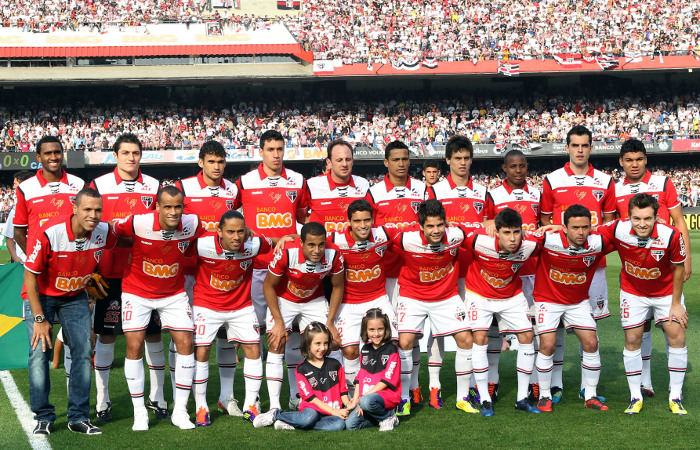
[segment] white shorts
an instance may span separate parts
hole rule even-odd
[[[268,272],[268,269],[254,269],[252,274],[251,291],[251,298],[255,313],[259,324],[265,324],[266,322],[267,309],[268,309],[263,290],[263,284]]]
[[[328,315],[329,306],[325,297],[320,297],[305,303],[297,303],[278,297],[278,305],[286,330],[291,331],[293,322],[297,319],[299,324],[299,328],[302,332],[311,322],[317,321],[326,324]],[[268,309],[266,323],[268,332],[274,327],[274,319]]]
[[[610,316],[608,305],[608,291],[605,267],[598,267],[595,272],[588,292],[592,315],[595,320],[603,319]]]
[[[385,283],[386,291],[388,297],[394,310],[396,310],[397,304],[398,304],[399,294],[398,278],[387,278]]]
[[[364,316],[369,309],[376,308],[380,308],[389,318],[391,326],[391,335],[393,339],[398,339],[398,335],[396,327],[396,314],[387,295],[384,295],[371,301],[357,304],[349,304],[345,303],[341,304],[336,315],[335,326],[339,333],[341,341],[341,347],[346,347],[356,345],[360,345],[361,341],[360,337],[361,325]]]
[[[649,319],[653,317],[657,326],[661,327],[663,322],[669,321],[669,313],[672,302],[672,295],[660,297],[644,297],[620,291],[620,310],[622,327],[626,330],[636,328],[642,326]],[[681,304],[685,307],[683,294],[681,297]]]
[[[146,299],[132,294],[122,293],[122,328],[124,332],[137,331],[141,331],[146,329],[151,319],[151,315],[153,310],[157,311],[160,318],[161,326],[163,330],[184,331],[193,331],[194,328],[192,316],[192,312],[187,295],[183,292],[175,295],[159,299]]]
[[[470,330],[469,323],[467,319],[465,306],[460,297],[456,295],[446,300],[434,302],[426,302],[400,296],[397,310],[398,330],[399,334],[404,333],[423,334],[425,320],[429,318],[433,337],[438,337],[450,335]]]
[[[497,319],[500,333],[505,334],[516,334],[532,331],[532,324],[528,315],[529,311],[527,301],[522,293],[508,299],[491,299],[480,296],[472,292],[466,291],[466,306],[472,332],[479,331],[488,331],[493,321],[494,317]]]
[[[227,338],[229,342],[235,342],[243,344],[257,344],[259,341],[259,326],[252,305],[238,310],[228,311],[218,311],[199,306],[194,306],[193,309],[195,332],[194,341],[195,346],[209,346],[213,341],[219,329],[224,326],[227,333]]]
[[[596,331],[596,323],[591,314],[591,308],[588,299],[576,304],[562,304],[546,302],[536,302],[537,311],[536,318],[537,335],[555,332],[562,320],[567,330],[579,329]]]

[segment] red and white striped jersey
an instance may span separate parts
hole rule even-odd
[[[333,181],[330,173],[325,175],[320,175],[307,180],[309,206],[311,210],[310,221],[317,222],[323,224],[327,232],[338,231],[343,231],[347,225],[347,209],[354,200],[365,198],[369,187],[368,180],[353,174],[347,184],[338,184]]]
[[[640,182],[630,184],[626,178],[620,181],[616,185],[616,191],[617,212],[621,218],[627,218],[629,215],[628,207],[629,201],[633,196],[639,193],[647,193],[655,197],[659,204],[658,216],[670,224],[670,217],[669,210],[679,207],[680,203],[676,189],[674,185],[669,178],[659,175],[654,175],[647,171],[644,177]]]
[[[167,297],[184,292],[184,275],[182,267],[187,255],[193,255],[194,247],[190,249],[192,242],[206,232],[197,216],[192,214],[183,214],[176,230],[170,231],[162,229],[159,222],[159,216],[157,212],[130,216],[115,223],[114,232],[119,236],[133,238],[133,253],[131,261],[124,274],[121,291],[148,299],[157,299]]]
[[[110,230],[109,224],[102,222],[85,238],[76,240],[71,227],[71,215],[60,221],[53,221],[40,229],[37,236],[28,242],[28,255],[25,265],[26,270],[37,274],[37,282],[40,294],[48,296],[61,297],[71,297],[83,291],[104,252],[116,245],[117,238]],[[23,286],[22,298],[27,299],[26,290]]]
[[[90,186],[101,194],[103,202],[102,220],[107,221],[122,219],[134,214],[141,214],[154,210],[159,184],[158,180],[140,172],[136,180],[125,180],[120,177],[116,167],[114,171],[101,176],[91,182]],[[104,253],[100,261],[99,268],[101,275],[107,278],[121,278],[123,275],[132,252],[131,248],[117,247]]]
[[[204,227],[209,231],[214,231],[218,227],[219,219],[226,211],[234,209],[235,203],[238,196],[238,189],[236,185],[228,180],[222,178],[220,185],[211,187],[206,184],[203,178],[202,171],[198,175],[177,181],[175,186],[182,190],[185,195],[184,201],[185,207],[184,212],[187,214],[196,214],[202,222]]]

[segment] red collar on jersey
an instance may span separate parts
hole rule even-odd
[[[512,193],[513,190],[507,183],[505,179],[502,184],[508,194]],[[525,192],[529,193],[529,191],[527,182],[522,190]]]
[[[124,181],[122,177],[119,175],[118,170],[119,169],[115,168],[113,173],[114,173],[115,180],[117,185]],[[139,169],[137,178],[134,180],[126,180],[129,181],[136,181],[142,184],[143,184],[143,179],[141,171]]]
[[[69,241],[73,241],[76,239],[73,233],[72,228],[71,222],[74,215],[75,214],[70,214],[64,222],[65,224],[67,236]],[[88,232],[86,238],[90,240],[92,232]]]
[[[40,186],[42,187],[46,186],[49,182],[47,181],[43,175],[43,169],[39,169],[37,172],[36,176],[38,181],[39,181]],[[68,179],[67,172],[63,169],[61,169],[62,173],[61,177],[59,181],[60,182],[65,184],[69,184]]]
[[[653,229],[650,238],[655,239],[659,238],[658,237],[658,230],[657,223],[656,221],[653,225]],[[636,237],[636,234],[630,220],[630,235],[635,235]],[[630,219],[625,219],[628,220]]]
[[[203,175],[203,171],[200,171],[196,177],[198,181],[200,188],[204,189],[204,188],[208,186],[204,180]],[[223,176],[222,176],[219,187],[220,185],[221,189],[226,187],[225,182]]]
[[[558,231],[559,235],[560,235],[563,246],[565,249],[569,247],[570,247],[569,242],[566,235],[563,230]],[[586,239],[583,244],[582,248],[589,248],[588,241],[588,239]]]
[[[571,170],[570,166],[570,162],[566,162],[564,168],[566,172],[569,176],[575,176],[574,172]],[[594,173],[594,168],[589,162],[588,166],[588,170],[585,175],[587,176],[591,176],[592,177]]]
[[[644,183],[648,184],[649,181],[652,175],[650,171],[646,170],[645,173],[644,177],[639,181]],[[627,177],[625,177],[625,178],[623,181],[623,185],[628,184],[633,184],[628,181]]]
[[[389,192],[395,187],[390,181],[389,179],[389,175],[387,174],[384,178],[384,182],[386,187],[386,191]],[[412,177],[409,176],[405,185],[405,188],[410,190],[411,188],[411,183]]]
[[[454,182],[450,174],[449,173],[446,179],[451,189],[455,189],[457,186]],[[470,189],[473,190],[473,181],[471,175],[469,175],[468,181],[466,185],[465,186]]]
[[[350,232],[350,228],[349,226],[343,231],[343,235],[344,234],[349,247],[352,247],[356,241],[353,238]],[[367,240],[370,242],[374,242],[374,236],[372,232],[370,232],[370,234]],[[372,227],[373,230],[376,227]]]
[[[342,187],[349,186],[356,187],[353,177],[351,173],[348,183],[337,183],[333,181],[330,171],[329,171],[327,175],[328,182],[330,190],[332,190],[336,188],[337,187]]]
[[[265,173],[263,166],[263,163],[260,163],[258,167],[258,172],[261,180],[263,180],[269,176]],[[287,179],[286,170],[282,165],[282,170],[280,176],[282,178]]]
[[[162,229],[160,225],[159,218],[159,213],[157,212],[153,212],[154,219],[153,226],[153,231],[161,231]],[[181,218],[178,224],[177,231],[182,231],[183,226],[182,225],[182,218]]]

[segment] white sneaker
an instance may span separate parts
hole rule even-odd
[[[191,422],[189,415],[186,410],[174,410],[171,416],[171,421],[173,425],[183,430],[191,429],[195,429],[195,424]]]
[[[224,412],[228,413],[228,415],[236,417],[243,417],[243,413],[239,407],[237,402],[234,397],[230,396],[225,401],[219,400],[218,407]]]
[[[134,411],[134,423],[132,427],[133,431],[149,431],[149,420],[148,411],[144,408],[142,409],[138,409]]]
[[[260,414],[255,417],[253,421],[253,426],[256,428],[265,427],[273,425],[274,421],[274,417],[276,409],[272,409],[267,412]]]
[[[295,427],[287,423],[280,420],[276,420],[274,424],[274,429],[277,430],[295,430]]]
[[[288,406],[289,406],[289,409],[294,411],[298,410],[301,400],[299,394],[297,394],[296,397],[290,398]]]
[[[398,418],[393,412],[392,415],[391,415],[385,419],[379,422],[379,431],[383,432],[384,431],[392,431],[397,423],[398,425]]]

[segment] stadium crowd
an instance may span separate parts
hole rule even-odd
[[[290,147],[323,146],[335,138],[342,138],[355,145],[383,147],[384,143],[397,139],[414,146],[445,143],[454,134],[468,135],[474,143],[539,142],[562,142],[568,129],[577,124],[583,124],[592,130],[595,141],[622,141],[631,137],[643,140],[660,140],[680,138],[700,138],[700,98],[691,90],[674,93],[651,89],[643,94],[628,94],[619,91],[608,94],[587,92],[579,94],[533,93],[520,96],[457,94],[453,92],[436,93],[429,96],[413,93],[373,94],[371,102],[362,94],[304,96],[300,94],[273,92],[264,94],[226,93],[217,99],[205,100],[206,96],[194,98],[173,98],[169,101],[147,99],[106,99],[44,98],[30,93],[19,102],[8,102],[0,108],[2,123],[0,145],[4,151],[29,151],[44,134],[61,136],[66,150],[110,150],[120,133],[132,132],[138,135],[147,150],[170,149],[198,149],[207,139],[219,140],[227,150],[255,145],[261,133],[270,128],[281,132]]]

